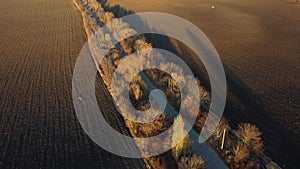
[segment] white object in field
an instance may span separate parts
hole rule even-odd
[[[213,9],[216,7],[212,6],[212,10]]]
[[[224,144],[226,132],[226,127],[223,132],[222,142],[221,147],[222,150],[224,148]]]

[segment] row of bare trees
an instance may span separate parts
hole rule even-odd
[[[262,133],[260,131],[255,125],[248,123],[243,123],[239,124],[237,129],[231,128],[225,118],[222,118],[213,135],[208,141],[209,144],[216,148],[217,151],[227,164],[231,168],[237,169],[244,168],[250,169],[251,168],[255,169],[266,165],[262,159],[262,154],[264,149],[264,145],[261,137]],[[198,121],[201,123],[201,120]],[[224,143],[224,147],[222,146]]]
[[[134,32],[128,25],[118,20],[114,25],[110,24],[110,23],[114,17],[113,13],[104,11],[100,4],[95,0],[88,0],[87,3],[98,17],[107,27],[111,34],[96,34],[97,38],[99,38],[101,42],[107,42],[107,44],[98,44],[96,39],[94,42],[93,39],[89,41],[89,46],[92,53],[97,61],[97,48],[101,47],[104,48],[108,47],[112,44],[108,43],[113,39],[122,39],[122,35]],[[188,146],[188,142],[186,138],[182,143],[174,146],[174,150],[168,154],[168,152],[163,156],[169,156],[168,160],[164,162],[160,161],[166,157],[159,156],[146,159],[146,162],[154,168],[177,168],[177,166],[180,168],[199,168],[199,166],[204,166],[204,161],[195,155],[185,156],[182,154]],[[139,137],[149,137],[158,134],[171,126],[172,122],[169,116],[164,113],[157,119],[150,123],[144,124],[138,123],[125,119],[126,123],[134,136]],[[113,74],[120,64],[122,64],[122,59],[121,52],[114,46],[100,63],[100,73],[109,89],[111,86],[111,81]],[[167,95],[172,96],[174,102],[177,101],[180,96],[178,87],[175,81],[169,80],[166,76],[156,72],[151,71],[147,71],[146,74],[158,87],[163,87],[163,84],[167,84],[166,89]],[[134,37],[128,38],[119,42],[121,48],[124,55],[128,55],[132,53],[141,51],[145,49],[151,49],[147,52],[151,52],[152,44],[147,43],[142,36],[136,36]],[[144,101],[149,92],[146,85],[143,82],[140,76],[135,76],[135,79],[127,79],[132,81],[129,87],[135,102],[140,103]],[[88,36],[97,33],[99,28],[94,18],[90,16],[86,15],[84,23],[86,28]],[[179,116],[174,122],[177,128],[183,127],[182,124],[182,120]],[[142,145],[139,145],[142,150],[148,148],[160,148],[161,144],[157,146],[153,143],[151,147]],[[136,63],[140,60],[136,57],[135,64],[140,65],[148,63]],[[140,56],[148,57],[146,53],[140,53]],[[122,71],[131,72],[130,67],[126,67],[129,69]],[[176,139],[176,135],[172,135],[172,139]],[[161,65],[161,68],[165,67],[170,65]],[[183,82],[185,77],[181,74]],[[167,142],[172,142],[172,140],[164,140]],[[175,163],[170,161],[178,161],[178,164]],[[125,87],[120,84],[120,88]],[[139,55],[135,56],[139,58]],[[178,105],[177,103],[172,105]]]
[[[92,53],[97,61],[97,48],[106,48],[110,50],[99,64],[101,76],[110,90],[111,84],[111,80],[116,69],[122,64],[123,58],[127,55],[147,49],[146,52],[151,53],[152,45],[146,42],[144,36],[136,36],[119,41],[119,47],[115,46],[110,49],[112,39],[121,39],[124,34],[134,33],[136,31],[130,28],[127,24],[118,19],[112,26],[111,21],[115,18],[113,13],[104,11],[100,4],[95,0],[87,0],[88,4],[98,17],[107,27],[111,34],[105,33],[96,34],[97,38],[101,39],[101,42],[108,42],[103,44],[98,44],[96,39],[89,44]],[[144,159],[152,168],[178,168],[182,169],[193,168],[206,168],[204,160],[193,152],[190,147],[190,143],[187,137],[177,144],[179,138],[187,134],[183,127],[183,120],[180,115],[175,118],[173,123],[171,118],[165,112],[161,116],[152,122],[146,124],[138,123],[125,119],[126,123],[134,137],[150,137],[158,134],[164,131],[173,124],[173,131],[176,130],[178,132],[173,132],[172,140],[165,140],[165,142],[171,142],[173,148],[171,151],[159,156]],[[222,119],[214,132],[214,135],[209,139],[208,143],[215,147],[230,168],[256,168],[259,164],[258,156],[263,150],[263,142],[261,138],[261,133],[257,127],[248,123],[243,123],[239,125],[237,131],[230,128],[226,120]],[[187,105],[190,101],[180,100],[180,93],[176,81],[171,80],[165,73],[152,71],[145,71],[145,73],[155,86],[164,88],[166,96],[172,98],[170,101],[173,106],[179,105],[179,100]],[[147,102],[149,93],[148,88],[141,77],[137,75],[132,79],[126,79],[131,82],[129,88],[133,102],[141,109],[147,109]],[[99,29],[95,19],[87,14],[83,16],[85,28],[89,37]],[[198,80],[198,84],[201,101],[209,108],[210,98],[209,93],[204,89]],[[199,129],[202,127],[207,116],[207,112],[200,112],[195,128]],[[161,145],[152,144],[152,146],[145,145],[140,145],[141,150],[146,149],[160,148]],[[142,65],[148,63],[138,63],[140,55],[146,57],[150,55],[144,54],[136,55],[135,64]],[[181,76],[182,81],[187,81],[190,77],[186,77],[179,73],[175,76]],[[176,65],[169,65],[161,64],[161,69],[166,66],[172,66],[177,69]],[[123,71],[130,72],[132,67],[129,66]],[[226,140],[222,139],[225,133],[226,133]],[[120,90],[125,87],[120,84]]]

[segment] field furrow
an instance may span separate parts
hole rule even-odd
[[[0,116],[0,168],[123,168],[144,168],[140,160],[123,158],[107,152],[99,147],[85,134],[78,121],[75,114],[72,101],[72,76],[76,59],[86,39],[83,29],[81,14],[71,0],[11,0],[0,2]],[[111,116],[116,122],[114,127],[124,130],[122,123],[118,121],[117,116]],[[110,103],[105,103],[110,106]]]

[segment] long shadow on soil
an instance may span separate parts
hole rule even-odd
[[[300,165],[300,162],[294,154],[298,154],[299,144],[294,141],[285,131],[284,129],[277,126],[275,122],[270,120],[268,117],[270,113],[265,111],[262,102],[256,94],[251,88],[235,75],[236,74],[225,65],[223,65],[225,70],[228,90],[227,99],[224,115],[229,122],[232,128],[236,128],[239,123],[244,122],[248,122],[257,125],[263,133],[263,138],[265,145],[265,153],[279,164],[285,164],[284,168],[295,168]],[[170,51],[177,55],[188,64],[195,76],[200,79],[202,85],[210,92],[210,85],[208,75],[203,64],[196,54],[188,47],[178,40],[165,36],[154,34],[145,34],[147,41],[151,43],[154,48],[159,48]],[[135,11],[124,8],[119,5],[111,6],[107,0],[98,0],[106,11],[109,11],[114,13],[116,17],[120,17],[132,14],[134,14]],[[195,37],[191,33],[190,37]]]

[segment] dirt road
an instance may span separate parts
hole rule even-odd
[[[0,168],[123,168],[142,168],[143,164],[141,160],[123,158],[109,153],[95,145],[82,130],[74,112],[72,101],[72,75],[77,56],[86,39],[83,29],[81,16],[78,10],[71,0],[9,0],[0,2],[0,108]],[[116,128],[122,128],[118,119],[114,119]],[[105,103],[105,96],[100,95],[99,99]],[[99,93],[103,92],[99,86]],[[112,116],[107,118],[117,118]]]

